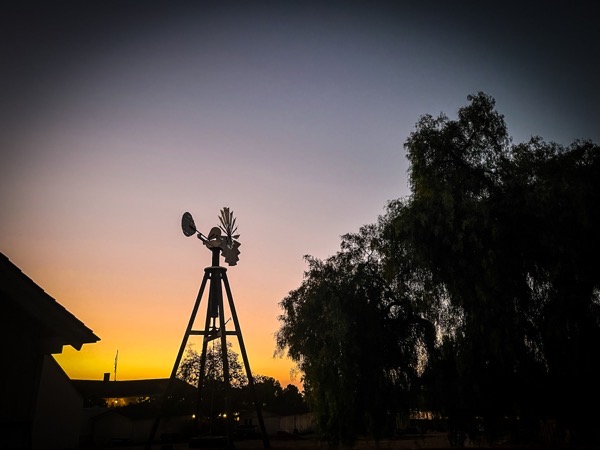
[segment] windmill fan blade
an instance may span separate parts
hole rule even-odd
[[[220,222],[219,228],[230,238],[237,229],[235,224],[236,220],[233,215],[233,211],[231,211],[228,207],[224,207],[221,211],[221,214],[219,218]]]
[[[193,235],[197,232],[194,221],[190,213],[189,212],[185,212],[182,217],[181,226],[182,226],[182,230],[185,236],[189,237]]]

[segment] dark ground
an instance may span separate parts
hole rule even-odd
[[[360,439],[351,447],[341,447],[340,450],[387,449],[401,450],[432,449],[449,449],[458,447],[451,447],[448,441],[447,433],[437,432],[430,432],[422,435],[406,435],[388,439],[384,439],[377,442],[366,439]],[[306,436],[297,438],[289,437],[270,437],[269,442],[271,450],[306,450],[317,449],[328,450],[329,448],[326,442],[322,442],[315,438]],[[567,446],[551,446],[535,445],[527,446],[504,443],[489,445],[476,445],[468,441],[463,448],[480,449],[542,450],[547,448],[554,450],[591,450],[595,447]],[[184,443],[164,444],[154,444],[151,450],[186,450],[192,448],[218,449],[223,447],[210,446],[204,447],[190,446],[189,442]],[[264,445],[262,439],[249,439],[234,441],[233,449],[263,449]],[[125,447],[131,450],[145,450],[144,446]]]

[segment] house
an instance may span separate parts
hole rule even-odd
[[[72,384],[81,394],[87,407],[84,411],[86,418],[82,426],[81,443],[105,446],[120,443],[144,443],[150,435],[150,430],[157,415],[156,400],[160,400],[168,387],[170,379],[151,379],[118,381],[102,380],[72,380]],[[174,379],[169,391],[169,397],[175,401],[171,403],[171,409],[164,412],[158,431],[158,436],[182,436],[189,432],[194,423],[193,411],[196,403],[197,389],[183,380]]]
[[[107,379],[101,380],[72,380],[73,385],[83,396],[87,406],[98,405],[96,406],[120,407],[160,398],[167,388],[170,380],[168,377],[163,379],[151,379],[116,381],[111,381]],[[175,378],[170,389],[170,395],[189,400],[195,400],[197,393],[197,389],[185,381]]]
[[[100,340],[92,331],[27,276],[4,255],[0,252],[0,342],[4,364],[0,377],[0,432],[3,448],[14,449],[62,449],[77,448],[79,444],[79,432],[82,414],[83,398],[73,386],[52,355],[62,352],[63,346],[69,345],[79,351],[85,343],[94,343]]]

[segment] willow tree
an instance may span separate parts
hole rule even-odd
[[[586,441],[585,427],[577,423],[586,401],[599,401],[599,390],[592,377],[592,356],[600,336],[599,292],[600,270],[597,256],[599,248],[600,152],[598,146],[586,141],[577,141],[567,148],[535,137],[525,144],[513,145],[502,115],[497,112],[493,98],[481,93],[469,97],[469,104],[458,111],[458,118],[423,116],[405,144],[410,164],[409,176],[412,192],[400,214],[391,220],[387,234],[410,249],[415,266],[428,273],[443,295],[434,298],[430,312],[453,310],[456,326],[440,334],[439,348],[445,352],[433,374],[432,386],[438,386],[436,402],[447,414],[463,421],[478,416],[485,417],[487,430],[492,433],[501,417],[519,417],[522,425],[529,418],[551,417],[558,419],[574,438]],[[395,272],[393,250],[388,259],[390,272]]]
[[[277,335],[277,347],[282,352],[286,352],[298,365],[302,373],[306,396],[325,438],[332,444],[351,443],[359,433],[368,433],[377,437],[385,433],[395,419],[394,412],[414,406],[414,394],[418,389],[419,375],[423,361],[421,349],[431,342],[430,326],[418,315],[409,299],[401,297],[397,289],[384,277],[379,248],[381,244],[381,227],[369,224],[356,233],[343,236],[340,251],[324,261],[306,256],[308,267],[300,287],[290,292],[280,303],[283,313],[279,318],[281,325]]]
[[[589,406],[600,402],[600,389],[595,376],[595,355],[600,336],[600,177],[600,147],[588,141],[576,141],[567,148],[534,136],[529,142],[513,145],[503,116],[495,110],[494,99],[483,93],[468,97],[469,104],[459,109],[456,120],[443,115],[421,117],[404,145],[409,159],[410,196],[390,202],[385,215],[375,224],[343,237],[340,252],[324,261],[309,257],[304,281],[282,301],[281,326],[277,336],[278,349],[289,353],[303,371],[307,395],[319,417],[320,425],[332,442],[351,440],[359,431],[381,432],[386,413],[417,407],[424,397],[427,407],[450,419],[450,428],[463,432],[479,429],[474,419],[483,417],[485,434],[492,440],[506,425],[506,418],[513,419],[514,431],[533,438],[539,420],[554,419],[559,425],[553,436],[585,444],[594,441],[593,430],[600,414]]]

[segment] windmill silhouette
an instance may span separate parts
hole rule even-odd
[[[196,300],[176,358],[167,387],[162,397],[158,413],[151,428],[150,434],[146,448],[150,449],[161,419],[164,417],[164,408],[165,402],[171,392],[180,362],[190,336],[196,335],[203,336],[200,362],[195,420],[197,429],[201,414],[201,401],[205,378],[205,369],[209,342],[215,339],[220,339],[221,358],[225,391],[225,409],[227,436],[225,445],[233,447],[233,417],[230,404],[231,384],[227,354],[227,336],[237,337],[249,386],[251,390],[262,437],[264,449],[270,447],[261,409],[261,405],[258,399],[248,358],[225,267],[220,266],[220,258],[222,254],[225,261],[230,267],[236,265],[239,259],[239,235],[234,234],[237,229],[232,211],[224,207],[219,217],[220,225],[211,229],[207,236],[197,230],[190,212],[183,213],[181,224],[184,235],[188,237],[196,235],[212,253],[211,266],[204,268],[204,274]],[[207,308],[204,329],[200,330],[193,329],[202,298],[207,284],[209,284]],[[225,329],[229,321],[225,321],[223,287],[224,287],[233,324],[233,328],[229,330]]]

